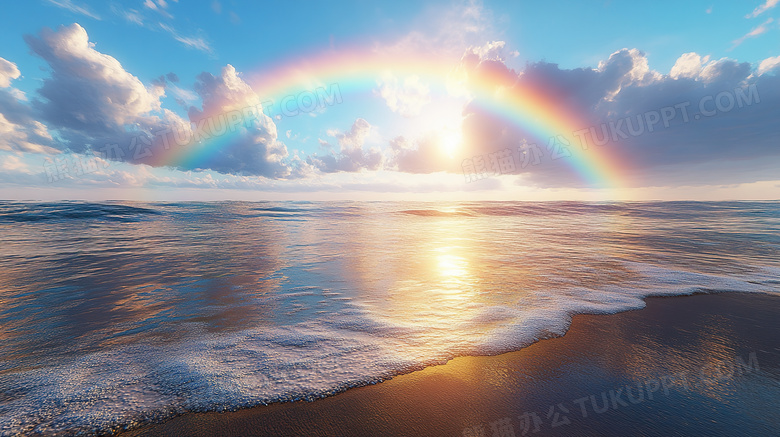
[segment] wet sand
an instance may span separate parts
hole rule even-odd
[[[634,435],[657,436],[692,435],[728,435],[775,436],[780,434],[780,305],[780,297],[758,294],[726,293],[722,294],[648,298],[646,309],[610,315],[576,315],[566,336],[544,340],[522,350],[493,357],[464,357],[374,385],[352,389],[335,396],[315,401],[271,405],[226,413],[192,413],[121,434],[125,436],[411,436]]]

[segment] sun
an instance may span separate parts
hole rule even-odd
[[[446,126],[442,128],[439,134],[439,141],[442,151],[452,159],[463,143],[462,132],[460,125],[456,126]]]

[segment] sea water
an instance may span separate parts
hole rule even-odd
[[[0,435],[111,432],[188,411],[222,411],[282,401],[311,400],[467,355],[486,355],[518,350],[538,340],[564,334],[574,313],[602,314],[642,308],[646,296],[738,291],[780,294],[780,202],[573,203],[475,202],[422,203],[404,202],[31,203],[1,202],[0,207]]]

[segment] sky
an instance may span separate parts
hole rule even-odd
[[[0,12],[0,199],[33,200],[577,200],[780,200],[780,8],[777,0],[655,2],[609,1],[399,1],[281,2],[157,0],[106,1],[34,0],[3,3]]]

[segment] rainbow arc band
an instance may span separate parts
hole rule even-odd
[[[405,56],[401,59],[366,51],[354,50],[343,52],[328,52],[305,58],[291,59],[272,68],[259,68],[257,73],[245,74],[246,80],[261,100],[279,102],[287,96],[296,95],[306,90],[323,89],[337,85],[341,97],[347,102],[349,95],[371,92],[377,88],[379,79],[390,76],[401,79],[415,75],[423,83],[430,84],[432,92],[448,96],[447,83],[459,74],[451,59]],[[498,74],[475,74],[468,77],[467,92],[484,109],[495,116],[508,121],[530,135],[544,148],[552,138],[565,140],[572,155],[563,160],[582,178],[589,188],[620,189],[627,178],[628,163],[614,155],[614,149],[582,145],[581,138],[573,134],[591,125],[584,115],[572,113],[569,109],[533,86],[502,86],[507,78]],[[216,151],[229,145],[235,136],[235,132],[209,139],[203,147],[170,148],[161,159],[170,165],[184,162],[205,164]],[[243,108],[238,106],[234,109],[239,110],[258,104],[248,102]],[[204,114],[205,118],[219,114]]]

